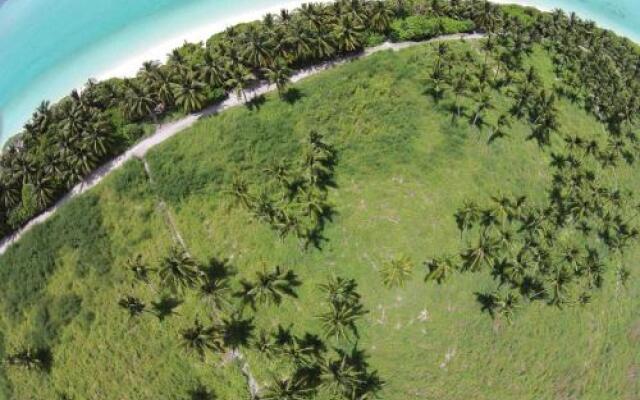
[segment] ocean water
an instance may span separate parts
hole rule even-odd
[[[42,99],[56,100],[93,77],[102,77],[131,73],[131,66],[122,63],[139,57],[140,64],[148,56],[152,59],[162,58],[168,43],[180,44],[183,39],[206,36],[204,32],[221,29],[233,21],[256,16],[260,13],[301,2],[278,0],[110,0],[104,1],[82,0],[0,0],[0,144],[16,133]],[[640,42],[640,0],[515,0],[512,2],[537,6],[544,9],[562,8],[598,22],[602,26],[612,29]]]
[[[635,41],[640,43],[640,0],[506,0],[502,2],[509,2],[533,6],[545,10],[550,10],[558,8],[565,10],[567,12],[575,12],[581,17],[595,21],[599,26],[610,29]]]

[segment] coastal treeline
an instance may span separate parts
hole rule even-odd
[[[471,30],[476,26],[483,28],[487,9],[496,14],[500,9],[480,2],[429,3],[420,1],[343,1],[330,4],[305,4],[298,10],[266,15],[263,20],[231,27],[209,39],[206,43],[188,44],[174,50],[164,64],[154,61],[145,62],[136,77],[98,82],[90,80],[81,91],[76,90],[55,104],[43,100],[21,132],[9,141],[0,158],[0,234],[4,236],[11,233],[51,205],[100,165],[119,154],[153,129],[154,123],[196,111],[221,100],[231,92],[244,96],[245,91],[261,81],[268,81],[276,85],[282,96],[293,70],[362,50],[365,46],[382,42],[388,37],[407,39],[422,39],[440,34]]]

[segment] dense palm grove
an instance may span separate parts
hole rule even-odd
[[[622,263],[622,254],[638,237],[638,199],[630,188],[622,186],[615,180],[615,169],[621,164],[634,165],[640,146],[636,118],[640,103],[640,58],[637,48],[575,17],[557,11],[552,14],[539,14],[533,19],[508,21],[501,30],[489,35],[482,47],[488,52],[485,58],[477,61],[470,55],[464,60],[451,60],[446,45],[440,44],[429,79],[429,91],[438,102],[446,97],[453,98],[451,109],[453,122],[465,115],[471,125],[485,125],[490,133],[489,144],[503,137],[507,128],[515,119],[530,125],[530,136],[543,150],[550,152],[552,177],[545,202],[535,202],[520,194],[495,194],[485,206],[470,200],[454,215],[465,246],[456,256],[441,256],[426,262],[427,279],[442,283],[455,271],[468,272],[488,271],[497,283],[494,291],[476,294],[483,310],[510,320],[517,308],[536,300],[557,306],[589,303],[593,290],[602,286],[608,269],[615,269],[617,284],[623,286],[631,273]],[[583,107],[607,127],[606,133],[597,138],[581,136],[579,131],[560,135],[556,104],[560,96]],[[540,44],[551,52],[555,71],[559,81],[552,87],[544,87],[534,67],[523,68],[522,55],[530,52],[532,44]],[[493,89],[509,94],[513,102],[510,108],[495,121],[483,121],[485,111],[493,107],[490,94]],[[462,98],[469,98],[475,106],[466,112],[461,111]]]
[[[336,161],[336,150],[324,141],[322,135],[312,132],[306,142],[302,159],[295,166],[285,161],[276,162],[265,170],[265,181],[257,188],[250,187],[242,177],[236,177],[231,186],[230,192],[239,204],[249,210],[255,220],[267,223],[283,238],[293,233],[299,240],[302,247],[307,248],[311,245],[319,249],[323,240],[322,232],[327,221],[331,219],[333,211],[327,200],[328,188],[335,185],[333,181],[334,165]]]
[[[21,226],[102,163],[141,137],[144,125],[178,112],[191,113],[221,99],[228,92],[243,93],[262,79],[274,84],[283,98],[287,98],[286,86],[293,70],[360,50],[370,42],[391,36],[392,24],[417,15],[468,21],[487,32],[481,52],[457,57],[441,42],[428,75],[427,93],[450,111],[452,124],[468,124],[487,134],[488,145],[507,137],[511,123],[522,122],[531,129],[528,137],[551,155],[551,179],[545,200],[533,200],[519,194],[496,194],[484,205],[469,199],[454,216],[464,245],[457,255],[436,257],[426,262],[428,280],[443,284],[453,273],[488,271],[496,282],[496,291],[476,294],[485,312],[511,320],[518,307],[537,300],[556,306],[588,303],[593,290],[602,287],[607,269],[615,268],[617,282],[623,286],[629,274],[620,257],[639,234],[636,220],[638,201],[629,188],[619,187],[609,176],[621,163],[634,164],[640,142],[634,117],[640,110],[640,53],[634,45],[573,16],[533,11],[515,13],[483,1],[349,1],[326,4],[306,4],[298,11],[266,16],[263,21],[230,28],[202,45],[189,44],[173,52],[166,64],[146,62],[135,79],[89,82],[82,93],[75,92],[57,104],[42,103],[23,132],[1,156],[2,216],[0,228],[4,235]],[[237,280],[228,260],[197,261],[183,243],[179,242],[154,265],[140,256],[128,261],[132,289],[114,303],[132,318],[173,318],[183,298],[192,292],[207,306],[208,313],[184,326],[175,344],[202,361],[225,355],[245,363],[243,370],[253,399],[304,399],[328,392],[333,398],[365,399],[374,397],[385,382],[367,363],[367,355],[358,345],[358,321],[366,313],[354,280],[334,276],[322,285],[324,313],[317,315],[322,331],[295,335],[291,326],[256,332],[252,321],[261,307],[296,300],[301,282],[293,269],[266,265],[250,279]],[[252,187],[238,175],[228,193],[258,221],[268,224],[283,237],[295,234],[302,247],[321,247],[323,227],[333,215],[327,193],[332,184],[337,154],[321,134],[310,132],[300,160],[289,160],[265,167],[261,187]],[[557,102],[561,96],[585,108],[607,127],[607,133],[597,138],[559,133]],[[256,389],[242,350],[255,348],[288,374],[275,376],[267,388]],[[47,372],[53,362],[48,348],[16,348],[6,359],[6,365]],[[552,53],[557,82],[553,87],[544,87],[535,68],[525,66],[523,60],[539,44]],[[411,260],[403,257],[388,262],[380,272],[387,287],[401,286],[414,270]],[[497,91],[508,94],[513,102],[494,121],[487,112],[497,107],[491,93]],[[142,284],[151,288],[158,298],[148,304],[134,293]],[[190,398],[213,398],[206,387],[196,387]],[[447,32],[447,19],[436,19],[436,33]]]

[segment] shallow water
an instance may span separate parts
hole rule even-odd
[[[114,0],[103,1],[83,0],[0,0],[0,143],[4,143],[9,136],[17,131],[42,99],[57,99],[84,83],[88,78],[101,76],[125,59],[144,52],[154,45],[175,37],[183,32],[255,10],[261,10],[292,2],[284,0]],[[640,0],[524,0],[515,2],[526,3],[546,8],[561,8],[572,11],[640,41]]]

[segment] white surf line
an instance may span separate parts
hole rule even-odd
[[[230,108],[248,103],[253,99],[262,95],[276,90],[276,86],[266,83],[262,83],[257,86],[246,91],[247,100],[242,96],[232,94],[224,101],[175,121],[159,126],[154,134],[142,140],[121,155],[101,166],[75,186],[55,204],[39,215],[28,222],[24,227],[0,241],[0,255],[4,254],[9,247],[35,226],[46,221],[61,207],[72,199],[94,187],[113,171],[119,169],[128,161],[135,158],[142,159],[150,149],[192,126],[201,118],[217,114]],[[461,34],[447,35],[420,42],[386,42],[378,46],[366,49],[361,53],[322,63],[296,72],[291,78],[291,83],[297,82],[305,78],[353,60],[386,50],[395,51],[431,42],[469,39],[471,40],[484,38],[485,34]]]

